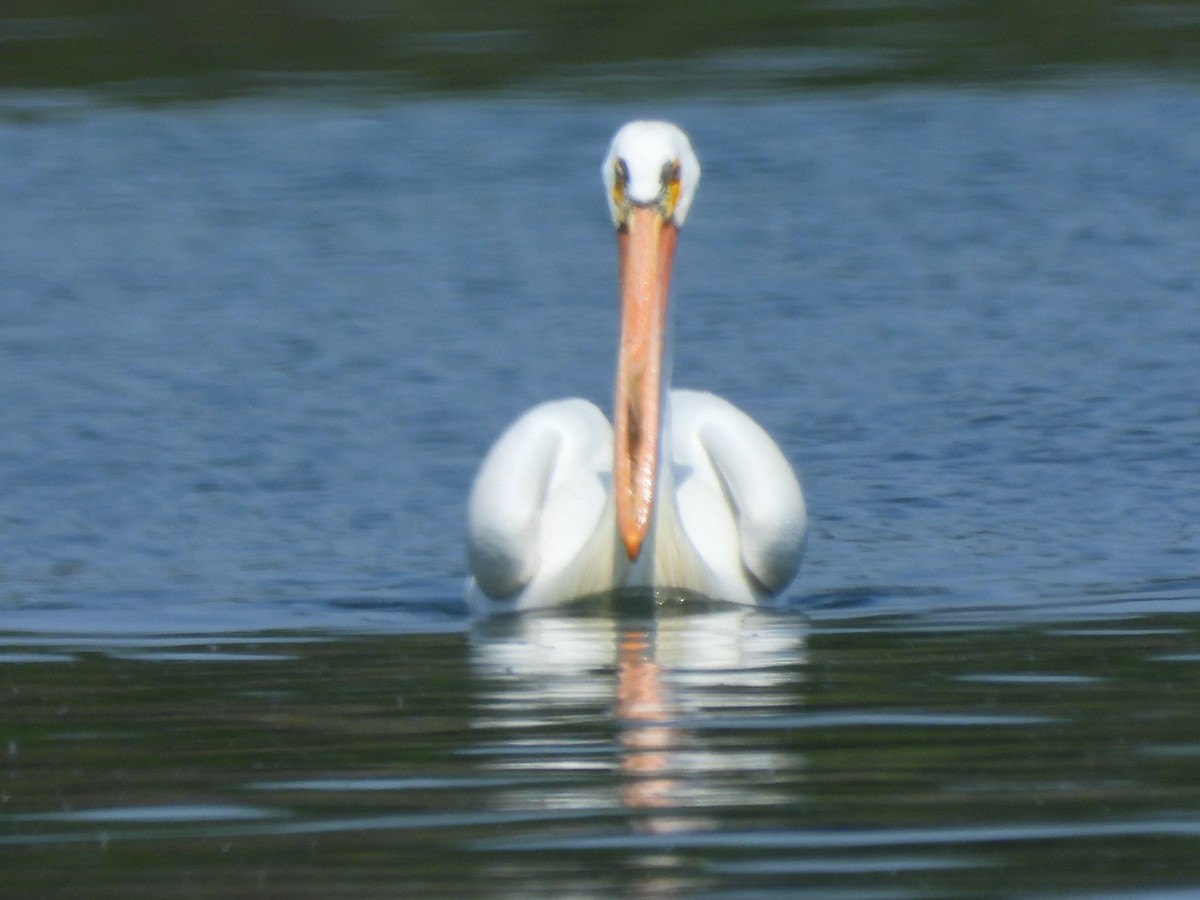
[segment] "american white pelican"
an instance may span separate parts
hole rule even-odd
[[[550,606],[581,596],[627,586],[672,587],[749,605],[784,590],[796,574],[805,547],[806,511],[800,484],[780,449],[750,417],[726,401],[708,393],[670,389],[664,368],[668,289],[677,234],[689,211],[701,170],[686,134],[666,122],[634,121],[620,128],[601,168],[618,242],[621,320],[615,399],[615,429],[595,405],[578,397],[541,404],[524,413],[502,435],[485,457],[470,494],[467,527],[470,570],[467,598],[475,614]]]

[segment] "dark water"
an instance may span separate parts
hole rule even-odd
[[[949,86],[611,102],[521,96],[417,99],[329,89],[145,108],[91,95],[36,90],[0,97],[0,896],[447,896],[644,897],[1181,896],[1200,885],[1200,733],[1200,366],[1200,99],[1182,82],[1126,77],[1001,91]],[[690,130],[706,172],[677,260],[675,382],[724,393],[768,426],[803,474],[813,522],[808,558],[780,612],[630,599],[470,630],[462,602],[462,508],[474,466],[492,438],[520,409],[553,396],[608,398],[615,341],[614,248],[597,173],[607,138],[626,117],[674,117]]]
[[[10,636],[5,648],[3,827],[6,896],[245,897],[412,896],[682,897],[809,896],[1139,896],[1200,884],[1199,678],[1200,642],[1195,614],[1178,612],[1079,622],[979,628],[942,617],[881,616],[849,623],[725,609],[652,617],[635,608],[509,621],[475,634],[268,635],[106,640]]]
[[[326,82],[332,76],[366,81],[387,92],[449,92],[519,88],[611,95],[616,87],[640,97],[668,91],[727,90],[733,85],[786,90],[829,86],[931,83],[1022,83],[1094,70],[1148,71],[1193,79],[1200,73],[1200,3],[1195,0],[1072,0],[1050,4],[1033,0],[931,2],[858,2],[677,0],[564,3],[559,0],[518,0],[500,5],[479,0],[407,0],[402,4],[365,0],[258,0],[252,3],[187,0],[10,0],[0,11],[0,85],[27,88],[82,86],[135,98],[227,96],[294,83]]]

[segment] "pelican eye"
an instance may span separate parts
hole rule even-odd
[[[618,158],[614,164],[614,190],[624,192],[629,180],[629,172],[627,163],[622,159]]]
[[[673,217],[678,203],[681,191],[681,169],[679,161],[675,160],[667,163],[663,167],[661,176],[662,188],[662,201],[667,215]]]
[[[612,202],[615,208],[620,209],[626,205],[626,190],[629,179],[629,171],[626,163],[623,159],[617,158],[613,167],[614,176],[612,187]]]

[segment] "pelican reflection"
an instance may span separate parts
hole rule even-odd
[[[779,780],[795,780],[799,755],[793,746],[746,746],[726,739],[745,718],[793,712],[802,701],[805,643],[804,623],[798,616],[738,606],[707,603],[697,612],[695,598],[644,594],[615,595],[551,615],[528,615],[486,622],[473,633],[472,660],[477,690],[472,719],[489,769],[538,777],[516,778],[510,790],[494,794],[494,801],[507,809],[589,810],[603,816],[621,815],[634,830],[659,833],[715,827],[704,810],[731,805],[784,803]]]

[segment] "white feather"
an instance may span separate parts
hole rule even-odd
[[[554,606],[581,596],[622,587],[659,586],[678,588],[733,602],[754,604],[785,589],[794,577],[804,552],[806,513],[800,485],[779,448],[751,418],[728,402],[707,392],[671,391],[658,506],[647,548],[635,564],[626,559],[617,536],[611,494],[613,437],[611,427],[597,406],[576,398],[542,404],[525,413],[503,434],[486,457],[471,492],[468,517],[468,548],[473,576],[468,586],[468,601],[476,614]]]
[[[628,586],[679,588],[737,603],[752,604],[783,591],[795,576],[805,548],[806,510],[800,485],[782,452],[760,426],[731,404],[709,393],[675,391],[664,394],[654,510],[646,537],[632,563],[618,534],[613,489],[614,430],[598,407],[580,398],[544,403],[525,413],[504,432],[485,458],[470,494],[467,528],[470,579],[466,596],[476,614],[551,606],[585,595]],[[660,206],[678,228],[687,216],[701,171],[686,134],[670,123],[637,121],[618,130],[602,168],[615,223],[621,224],[617,196],[625,203]],[[678,194],[672,206],[668,199],[675,165],[678,169]]]

